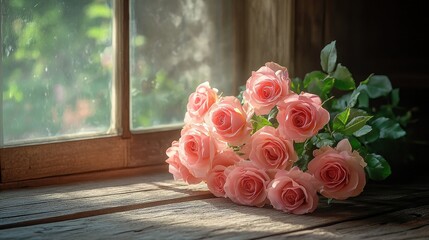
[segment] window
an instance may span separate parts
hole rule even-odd
[[[234,80],[233,73],[235,47],[233,5],[230,1],[202,0],[156,1],[98,0],[72,1],[0,0],[1,16],[1,74],[0,149],[1,183],[4,183],[84,172],[129,168],[161,164],[165,158],[164,150],[178,137],[188,95],[201,82],[210,80],[211,84],[231,94],[237,84]]]
[[[232,49],[231,39],[232,29],[231,2],[214,0],[198,1],[181,0],[177,1],[163,0],[132,0],[130,32],[131,36],[130,56],[131,82],[131,127],[134,131],[169,125],[181,124],[188,97],[199,83],[212,79],[211,85],[228,92],[224,94],[232,94],[232,59],[229,55]]]
[[[114,125],[115,120],[112,116],[112,102],[111,93],[113,60],[112,55],[112,0],[94,1],[18,1],[2,1],[2,70],[0,75],[2,80],[3,144],[7,146],[33,142],[107,134],[115,132]]]

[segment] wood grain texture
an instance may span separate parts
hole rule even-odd
[[[20,186],[19,181],[56,176],[61,176],[79,173],[117,169],[121,169],[165,164],[166,157],[165,152],[173,140],[179,139],[180,135],[180,130],[170,130],[159,132],[133,134],[131,138],[113,137],[84,140],[36,145],[5,148],[0,148],[1,162],[1,183],[7,183],[16,182],[15,186]]]
[[[108,238],[112,236],[123,238],[147,237],[153,239],[196,239],[213,237],[226,239],[236,237],[240,239],[258,238],[301,230],[335,221],[340,221],[349,218],[352,209],[360,207],[360,213],[364,215],[365,206],[349,205],[339,208],[330,208],[328,212],[322,207],[321,212],[326,214],[304,216],[287,214],[273,209],[241,206],[232,203],[226,199],[216,199],[193,201],[137,210],[79,219],[63,222],[30,226],[19,229],[1,230],[1,237],[32,238],[42,236],[46,238],[66,238],[73,232],[74,237],[81,238],[91,238],[97,236],[101,238]],[[330,211],[338,213],[328,215]]]
[[[162,174],[148,174],[143,176],[90,183],[84,183],[71,185],[6,191],[0,194],[0,229],[15,223],[33,221],[46,218],[56,218],[61,219],[61,217],[84,212],[94,215],[97,210],[128,206],[154,202],[181,198],[189,196],[211,195],[204,184],[194,185],[189,186],[181,182],[172,180],[172,176],[167,173]]]
[[[245,11],[245,28],[244,32],[245,38],[244,42],[245,48],[244,66],[245,80],[250,76],[251,72],[257,70],[267,62],[273,61],[287,67],[289,71],[293,72],[293,64],[294,50],[293,46],[294,40],[294,33],[293,29],[294,17],[294,0],[273,0],[269,1],[247,0],[244,5]]]
[[[140,176],[148,174],[163,172],[168,172],[168,164],[163,164],[161,165],[148,166],[142,167],[128,168],[114,169],[102,171],[88,172],[68,175],[47,177],[45,178],[24,180],[15,182],[0,183],[0,190],[23,188],[39,187],[44,186],[49,186],[63,184],[71,184],[83,182],[104,180],[108,180],[126,177],[135,176]]]
[[[145,133],[137,135],[133,135],[130,144],[130,158],[127,164],[128,167],[143,166],[154,165],[159,164],[164,162],[167,157],[165,153],[166,149],[171,146],[171,144],[174,140],[178,140],[180,136],[180,130],[173,130],[171,131],[157,132],[149,133]]]
[[[245,65],[246,47],[245,49],[246,40],[245,36],[246,28],[245,29],[246,23],[245,15],[246,9],[246,0],[233,0],[233,36],[234,40],[233,45],[234,56],[233,65],[234,72],[233,76],[234,80],[234,87],[238,93],[240,86],[244,85],[247,79],[248,74],[245,70]]]
[[[119,129],[122,134],[122,138],[131,138],[130,123],[130,66],[130,43],[129,39],[130,33],[129,27],[130,15],[129,0],[114,0],[115,17],[113,23],[114,25],[112,29],[114,38],[113,39],[113,48],[120,50],[115,52],[114,60],[116,65],[113,69],[115,78],[118,80],[113,82],[112,92],[112,115],[114,113],[115,129]]]
[[[324,29],[325,13],[324,8],[325,4],[325,0],[309,0],[305,1],[295,1],[295,41],[294,46],[295,52],[294,63],[295,69],[293,76],[297,77],[304,78],[304,74],[314,70],[320,69],[320,52],[324,45]]]
[[[336,201],[328,205],[326,199],[321,199],[318,209],[314,213],[306,215],[293,215],[275,210],[268,206],[263,208],[241,206],[223,198],[215,198],[209,193],[204,185],[189,185],[179,182],[172,181],[172,176],[166,172],[144,176],[121,179],[38,188],[3,191],[0,195],[0,239],[114,239],[259,239],[263,238],[274,239],[295,238],[312,239],[338,239],[387,238],[391,239],[416,238],[427,238],[429,222],[429,182],[423,180],[418,184],[397,185],[393,187],[389,185],[369,184],[360,196],[343,201]]]
[[[390,212],[379,216],[375,216],[368,218],[342,222],[335,224],[314,229],[270,237],[269,239],[313,239],[317,238],[342,239],[346,238],[349,239],[425,239],[429,238],[429,205],[425,205],[420,207],[412,208]]]
[[[47,144],[7,148],[0,149],[2,157],[1,172],[2,182],[19,181],[19,180],[41,178],[46,176],[71,174],[79,172],[86,172],[98,170],[118,168],[126,166],[126,156],[127,142],[121,141],[119,137],[105,138]]]
[[[58,238],[67,239],[71,236],[79,238],[118,238],[177,239],[247,239],[270,238],[284,238],[288,234],[309,233],[316,233],[325,227],[342,223],[358,221],[367,217],[382,214],[389,210],[389,207],[344,202],[330,206],[326,204],[321,205],[317,211],[310,215],[291,215],[269,208],[260,208],[241,206],[232,203],[226,199],[212,199],[191,201],[164,205],[137,210],[128,211],[61,222],[30,226],[18,229],[1,230],[1,237],[32,238],[42,237],[47,238]],[[388,219],[382,219],[392,223],[393,230],[396,224]],[[350,236],[347,234],[340,234],[339,236]],[[414,236],[409,228],[409,235]],[[423,222],[413,226],[421,226]],[[308,235],[314,238],[315,235]]]

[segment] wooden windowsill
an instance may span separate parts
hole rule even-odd
[[[291,215],[267,207],[261,208],[240,206],[222,198],[217,198],[208,192],[205,184],[189,185],[172,180],[171,175],[164,171],[138,176],[88,182],[76,182],[72,184],[23,189],[5,190],[0,193],[0,239],[38,238],[49,239],[83,239],[104,238],[126,239],[137,238],[160,239],[186,239],[217,238],[221,239],[298,238],[314,239],[323,238],[387,238],[392,239],[401,238],[424,238],[429,236],[429,183],[397,186],[369,184],[361,196],[344,201],[335,201],[328,205],[323,198],[318,208],[314,213],[306,215]]]

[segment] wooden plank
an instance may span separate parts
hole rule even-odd
[[[131,139],[123,139],[121,136],[63,142],[59,142],[46,144],[0,148],[1,162],[1,183],[8,183],[34,179],[38,179],[55,176],[61,176],[79,173],[117,169],[121,169],[145,166],[150,166],[164,164],[166,159],[165,150],[170,146],[172,141],[178,139],[180,135],[180,130],[169,130],[169,131],[146,133],[136,133],[131,136]]]
[[[168,164],[163,164],[161,165],[149,166],[145,167],[125,168],[91,172],[68,175],[48,177],[39,179],[33,179],[14,182],[0,183],[0,191],[3,190],[21,188],[36,187],[57,185],[64,184],[70,184],[79,182],[83,182],[105,180],[128,177],[133,176],[140,176],[146,174],[165,172],[168,172]]]
[[[145,133],[133,135],[130,144],[130,158],[127,164],[130,167],[143,166],[154,165],[159,164],[163,162],[167,159],[165,152],[168,147],[170,147],[173,140],[178,140],[180,136],[180,129],[160,132]]]
[[[245,18],[246,0],[233,0],[232,4],[233,4],[233,50],[234,55],[233,62],[233,74],[234,88],[236,92],[236,95],[238,95],[239,89],[240,86],[244,85],[248,77],[248,73],[244,72],[245,66],[245,56],[246,52],[245,45],[245,32],[246,22]]]
[[[304,78],[304,74],[312,71],[320,69],[320,52],[324,45],[325,13],[325,0],[308,0],[306,1],[295,1],[295,31],[294,52],[295,50],[294,59],[294,70],[293,77],[297,77]]]
[[[427,237],[429,209],[429,188],[426,180],[417,185],[383,185],[369,184],[361,196],[345,201],[336,201],[328,205],[326,199],[322,199],[318,209],[314,213],[307,215],[290,215],[268,207],[260,208],[240,206],[222,198],[215,198],[208,193],[204,184],[190,185],[172,180],[171,174],[165,173],[155,173],[144,176],[60,186],[5,191],[0,194],[0,239],[21,238],[65,238],[148,238],[152,239],[179,238],[193,239],[208,238],[231,238],[240,239],[302,237],[311,239],[318,238],[353,238],[388,237],[392,239],[410,237],[414,238]]]
[[[245,36],[244,42],[245,48],[244,71],[245,81],[251,75],[251,71],[256,71],[267,62],[273,61],[287,67],[293,73],[293,60],[294,50],[293,46],[294,40],[294,0],[273,0],[267,1],[249,0],[245,2],[245,28],[244,32]]]
[[[212,197],[204,184],[194,185],[188,185],[182,182],[177,181],[173,181],[172,176],[167,173],[162,174],[150,174],[143,176],[90,183],[83,183],[65,186],[59,186],[29,189],[12,190],[3,192],[0,196],[0,229],[20,222],[29,222],[46,218],[57,218],[63,216],[84,212],[95,215],[98,214],[89,212],[104,209],[111,209],[117,207],[121,207],[181,198],[189,196],[207,196]]]
[[[352,221],[348,221],[315,229],[306,230],[288,234],[284,234],[270,237],[269,239],[304,239],[325,238],[334,239],[346,237],[348,239],[429,239],[429,205],[425,205],[420,207],[401,210],[369,218]]]
[[[295,47],[294,49],[295,41],[295,0],[277,0],[277,13],[276,11],[277,18],[276,23],[277,21],[277,34],[276,38],[277,45],[275,49],[277,50],[277,59],[278,63],[288,68],[288,70],[292,79],[295,71]]]
[[[121,141],[120,137],[108,137],[104,138],[45,144],[28,146],[14,147],[0,149],[2,157],[1,172],[2,182],[7,182],[39,178],[56,175],[61,175],[117,168],[125,167],[127,141]]]
[[[391,208],[387,207],[345,202],[333,205],[322,204],[316,212],[310,215],[291,215],[269,208],[261,208],[242,206],[233,203],[226,199],[216,198],[215,199],[199,200],[152,207],[147,208],[73,220],[25,227],[21,228],[1,230],[0,235],[5,238],[35,238],[39,237],[64,239],[77,238],[108,238],[115,237],[124,239],[137,238],[164,239],[193,239],[212,238],[223,239],[227,238],[244,239],[266,237],[291,232],[295,232],[359,217],[364,217],[370,214],[378,214]]]

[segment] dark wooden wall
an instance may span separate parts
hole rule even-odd
[[[371,73],[387,75],[391,80],[394,88],[400,88],[401,104],[407,109],[417,109],[413,114],[415,122],[408,126],[409,140],[413,144],[394,146],[402,153],[391,153],[399,159],[393,162],[394,172],[393,179],[403,179],[418,172],[425,173],[419,169],[426,169],[429,165],[425,152],[428,145],[416,143],[427,142],[429,133],[429,113],[426,101],[429,89],[429,42],[425,36],[429,28],[429,1],[420,1],[354,0],[350,1],[332,0],[243,0],[240,4],[244,10],[243,18],[245,26],[243,43],[244,57],[243,71],[244,76],[250,75],[250,71],[256,69],[268,60],[276,61],[288,67],[292,77],[304,77],[305,73],[320,69],[320,51],[325,45],[333,40],[337,40],[338,60],[352,72],[356,81],[362,81]],[[408,150],[412,152],[414,157],[405,156]],[[243,77],[244,81],[248,78]]]
[[[357,81],[363,80],[371,73],[387,75],[391,80],[394,88],[400,88],[401,105],[408,109],[416,109],[413,113],[414,122],[409,125],[407,130],[409,134],[407,141],[413,143],[406,145],[398,144],[390,146],[391,150],[385,154],[394,159],[392,166],[394,170],[393,179],[402,179],[413,176],[417,173],[425,174],[425,169],[429,166],[425,152],[428,147],[429,133],[429,128],[427,124],[429,120],[429,109],[427,103],[427,99],[429,88],[429,42],[425,36],[429,28],[429,1],[389,1],[385,0],[377,1],[366,0],[354,1],[324,0],[323,40],[325,44],[337,39],[337,47],[339,55],[339,61],[348,66]],[[304,5],[308,4],[312,1],[296,1]],[[308,70],[304,64],[302,71]],[[412,154],[411,159],[407,154]]]

